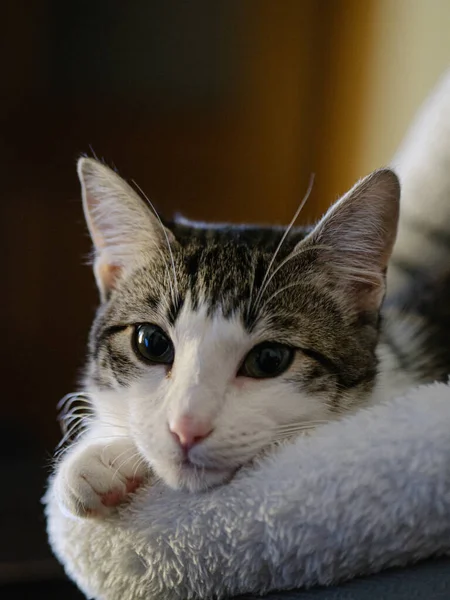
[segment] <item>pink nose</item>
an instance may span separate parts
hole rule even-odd
[[[169,422],[169,429],[183,449],[187,450],[205,439],[212,433],[213,429],[212,425],[206,421],[195,420],[190,417],[185,416]]]

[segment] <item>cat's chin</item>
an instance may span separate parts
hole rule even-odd
[[[164,465],[155,466],[158,474],[171,489],[183,489],[192,492],[201,492],[225,483],[233,476],[235,469],[221,469],[203,468],[190,464],[184,464],[175,466],[166,464]]]

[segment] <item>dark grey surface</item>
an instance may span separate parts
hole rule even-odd
[[[299,592],[274,593],[266,596],[267,600],[443,600],[450,600],[450,560],[436,560],[412,567],[383,573],[372,577],[358,579],[337,587]],[[78,592],[72,584],[66,581],[33,582],[0,587],[0,599],[5,600],[22,600],[40,598],[50,600],[63,598],[67,600],[82,600],[83,596]],[[233,600],[257,600],[258,596],[241,596]]]
[[[450,600],[450,559],[440,559],[425,562],[408,568],[387,571],[371,577],[355,579],[343,585],[330,588],[323,588],[306,591],[298,591],[275,593],[269,594],[266,598],[272,600],[420,600]],[[236,600],[255,600],[260,597],[246,595],[234,599]]]

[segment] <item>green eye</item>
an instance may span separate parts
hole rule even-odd
[[[295,350],[288,346],[277,343],[270,343],[266,342],[256,346],[248,353],[240,370],[238,375],[254,378],[272,378],[277,376],[287,370],[292,363],[295,354]]]
[[[159,326],[149,324],[144,324],[136,326],[134,334],[134,349],[138,357],[152,363],[167,364],[172,364],[174,359],[174,348],[170,339]]]

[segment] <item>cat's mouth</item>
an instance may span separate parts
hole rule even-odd
[[[193,492],[198,492],[207,490],[230,481],[234,476],[238,469],[233,468],[215,467],[199,465],[186,458],[179,465],[174,487],[179,488],[186,488]]]
[[[180,464],[180,469],[186,471],[201,473],[211,473],[218,474],[227,472],[230,469],[226,469],[217,467],[207,467],[202,465],[198,465],[190,460],[187,456]]]

